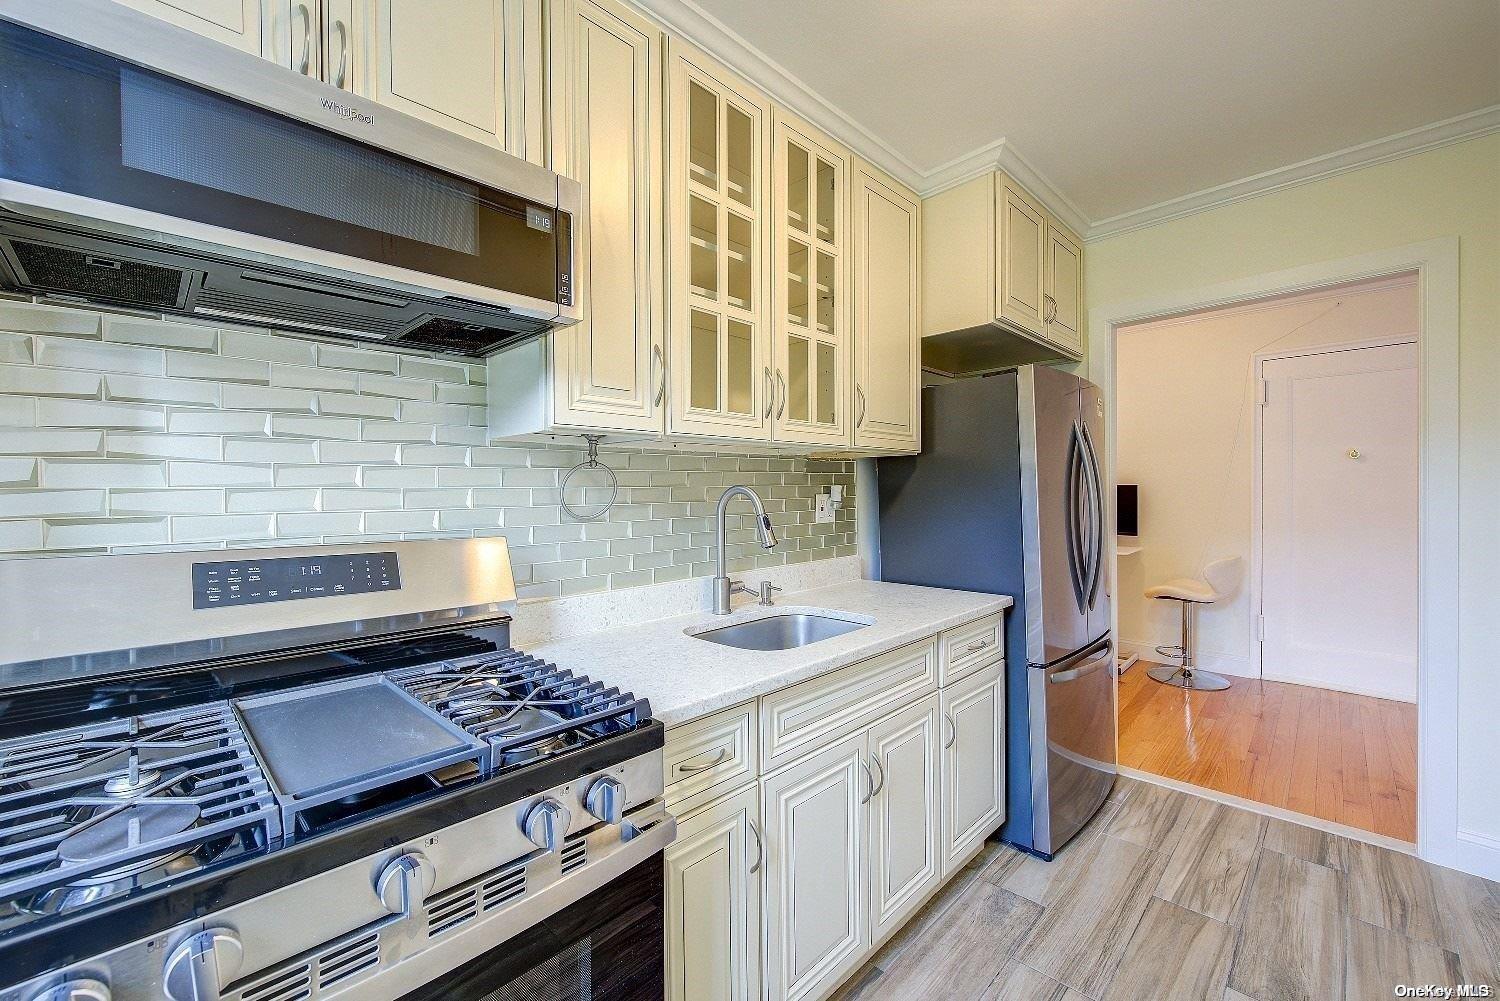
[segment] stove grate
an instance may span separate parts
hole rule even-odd
[[[650,717],[649,702],[519,651],[508,649],[496,653],[457,659],[434,665],[392,672],[389,677],[409,693],[489,745],[491,772],[631,729]]]
[[[272,792],[227,702],[187,710],[134,717],[0,743],[0,900],[12,901],[54,887],[102,882],[140,872],[163,860],[200,849],[220,838],[247,835],[263,844],[279,836],[280,825]]]

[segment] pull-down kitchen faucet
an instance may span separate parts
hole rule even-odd
[[[743,496],[752,504],[756,517],[756,529],[760,545],[767,550],[774,549],[778,541],[760,498],[751,488],[741,485],[734,485],[727,488],[719,500],[716,517],[716,574],[713,580],[713,613],[722,615],[729,614],[732,595],[737,592],[755,594],[755,590],[729,578],[726,571],[726,512],[729,502],[736,496]]]

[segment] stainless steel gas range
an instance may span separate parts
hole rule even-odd
[[[642,699],[510,648],[508,610],[515,593],[504,540],[448,540],[348,546],[18,560],[0,566],[0,1001],[310,1001],[322,998],[660,1001],[664,993],[661,853],[676,831],[662,803],[661,728]]]

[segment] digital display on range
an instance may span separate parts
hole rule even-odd
[[[245,559],[225,562],[195,563],[192,568],[194,608],[200,609],[399,590],[401,586],[397,556],[393,551],[331,556],[281,558],[261,560]]]

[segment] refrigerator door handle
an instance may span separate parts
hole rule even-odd
[[[1087,583],[1086,556],[1086,544],[1082,534],[1084,530],[1082,485],[1085,475],[1084,471],[1083,442],[1079,424],[1075,421],[1070,435],[1066,468],[1066,515],[1067,545],[1069,570],[1076,602],[1080,613],[1087,613],[1086,596]]]
[[[1103,484],[1096,453],[1088,427],[1085,423],[1081,427],[1084,465],[1090,493],[1091,524],[1090,528],[1092,537],[1089,558],[1089,569],[1084,589],[1086,603],[1090,609],[1095,605],[1103,572],[1104,533],[1105,525]]]
[[[1093,674],[1107,666],[1110,662],[1109,656],[1112,651],[1112,642],[1106,639],[1103,643],[1102,648],[1098,649],[1080,666],[1054,672],[1049,674],[1047,678],[1049,684],[1062,684],[1074,681]]]

